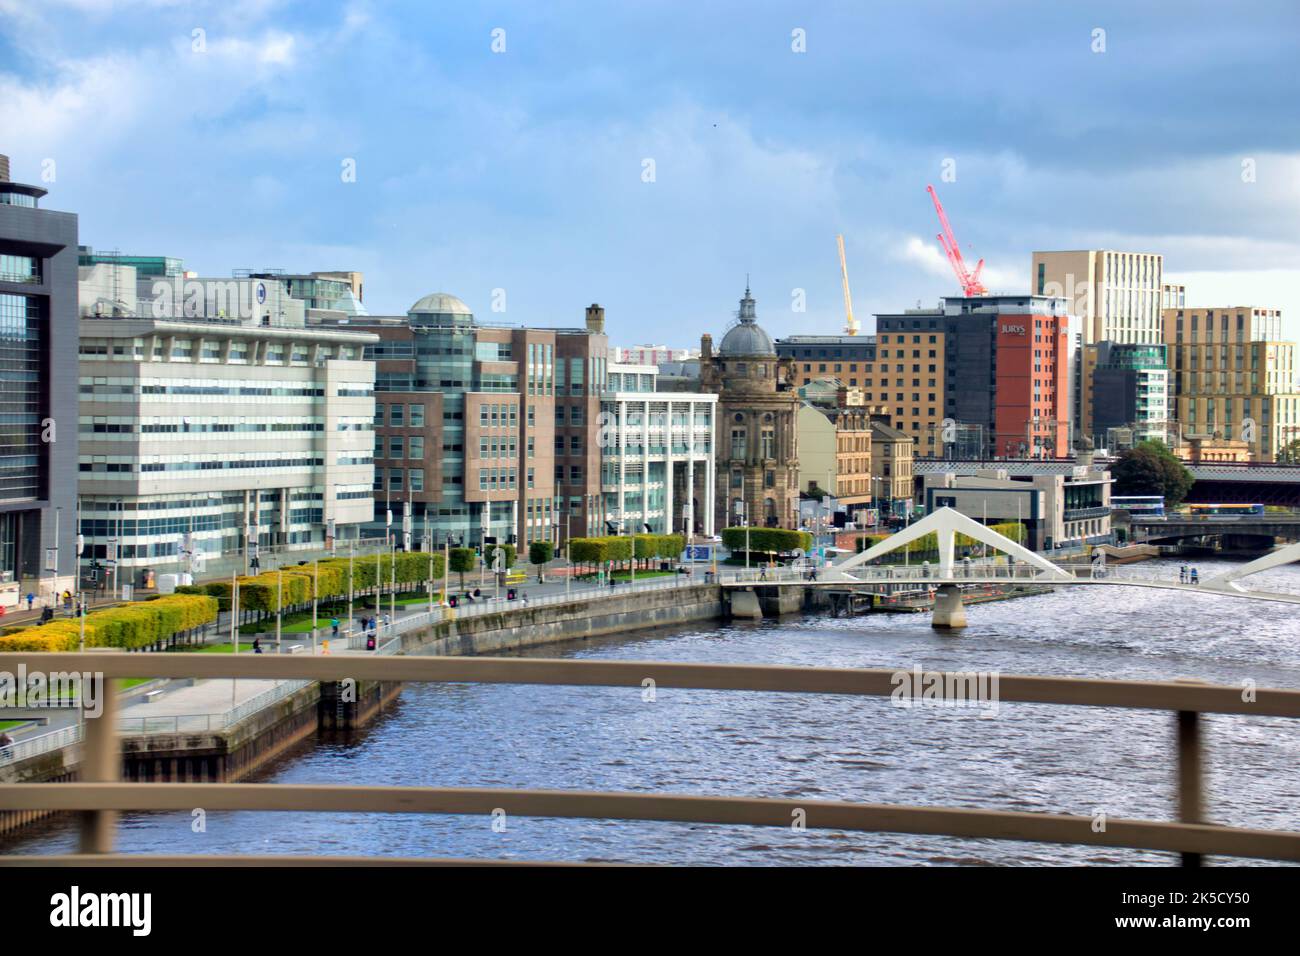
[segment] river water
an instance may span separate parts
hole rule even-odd
[[[257,776],[259,782],[503,787],[674,792],[898,803],[1174,819],[1173,714],[1003,703],[993,718],[968,709],[898,708],[885,699],[660,689],[651,703],[638,690],[494,685],[410,684],[394,707],[363,733],[308,742]],[[525,656],[968,670],[1118,679],[1193,679],[1300,688],[1300,631],[1294,606],[1135,588],[1078,588],[968,608],[969,627],[957,637],[933,632],[928,614],[796,619],[647,631],[541,648]],[[950,838],[670,823],[509,818],[501,831],[489,817],[217,812],[207,814],[206,832],[194,833],[190,813],[127,814],[120,821],[118,848],[127,852],[369,854],[688,864],[1170,864],[1171,854]],[[1223,824],[1300,830],[1300,723],[1280,718],[1206,717],[1208,817]],[[72,852],[76,846],[73,824],[52,820],[3,845],[6,853]],[[1300,592],[1300,564],[1252,577],[1251,587]],[[1201,561],[1202,580],[1228,563]]]

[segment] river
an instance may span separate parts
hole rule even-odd
[[[306,743],[256,777],[260,782],[504,787],[679,792],[956,806],[1162,819],[1175,817],[1172,714],[1004,703],[994,718],[972,710],[900,709],[883,699],[660,689],[651,703],[637,690],[497,685],[411,684],[392,709],[363,732]],[[808,666],[952,669],[1119,679],[1193,679],[1300,688],[1300,635],[1295,606],[1142,589],[1076,587],[1044,595],[969,607],[969,628],[955,636],[935,633],[927,615],[874,615],[852,619],[813,617],[643,632],[540,648],[526,656],[782,664]],[[502,832],[489,817],[213,812],[196,834],[189,813],[123,814],[117,846],[126,852],[368,854],[688,864],[1170,864],[1170,854],[994,841],[669,823],[508,818]],[[1223,824],[1300,830],[1300,725],[1287,719],[1207,717],[1207,815]],[[4,853],[73,852],[77,836],[71,821],[48,821],[5,843]],[[1300,564],[1252,577],[1250,586],[1300,592]],[[1228,562],[1196,561],[1203,580]]]

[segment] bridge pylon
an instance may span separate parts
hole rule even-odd
[[[845,571],[892,552],[931,533],[937,534],[939,555],[939,579],[952,580],[956,535],[960,533],[1041,570],[1044,578],[1061,579],[1073,579],[1071,574],[1027,548],[950,507],[942,507],[866,550],[837,563],[834,568],[839,571]]]

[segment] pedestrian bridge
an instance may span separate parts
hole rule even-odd
[[[819,588],[872,587],[903,585],[941,589],[966,584],[1031,584],[1057,586],[1106,586],[1145,587],[1258,600],[1300,604],[1300,593],[1248,589],[1238,582],[1253,574],[1300,560],[1300,544],[1291,545],[1194,584],[1179,580],[1177,573],[1136,566],[1108,567],[1101,562],[1058,565],[953,509],[943,507],[868,549],[830,566],[813,570],[796,568],[766,569],[760,568],[723,574],[719,580],[724,588],[752,588],[756,586],[785,584]],[[867,564],[931,533],[938,535],[939,559],[936,565],[923,564],[880,566]],[[955,560],[956,535],[960,533],[1002,553],[1006,563],[990,560]]]

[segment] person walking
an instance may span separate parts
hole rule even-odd
[[[28,608],[29,612],[33,610],[33,606],[35,598],[35,593],[29,592],[26,596],[26,600],[28,604]]]
[[[6,732],[0,731],[0,758],[12,759],[13,753],[11,747],[14,742],[14,738]]]
[[[71,611],[72,607],[72,595],[69,589],[63,592],[63,603],[65,610]]]
[[[1180,583],[1187,583],[1188,577],[1188,570],[1186,565],[1181,565],[1179,571],[1179,579]]]
[[[1199,585],[1199,573],[1197,568],[1193,567],[1190,572],[1190,580],[1191,584],[1195,585]]]
[[[260,638],[255,638],[253,643],[252,648],[254,654],[262,654],[263,652],[260,643]]]
[[[340,622],[337,617],[333,617],[330,622],[332,630],[332,637],[337,639],[339,632]]]

